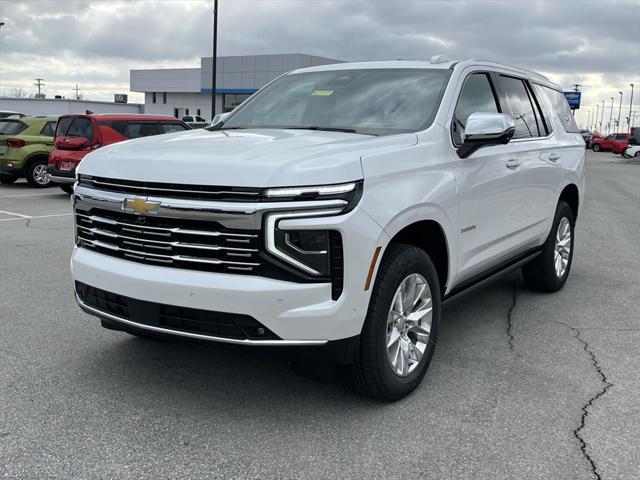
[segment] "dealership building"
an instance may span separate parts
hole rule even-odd
[[[199,115],[210,121],[211,117],[212,72],[212,57],[203,57],[199,68],[158,69],[130,70],[130,90],[145,93],[144,111],[148,114],[159,114],[172,115],[179,118],[184,115]],[[283,73],[301,68],[342,62],[339,60],[303,54],[273,54],[269,55],[234,56],[218,57],[216,64],[216,113],[230,111],[261,87]]]

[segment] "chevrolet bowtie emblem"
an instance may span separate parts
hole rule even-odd
[[[123,210],[128,211],[132,211],[138,214],[158,213],[160,206],[160,202],[149,201],[144,198],[138,197],[133,198],[126,198],[123,202],[122,206]]]

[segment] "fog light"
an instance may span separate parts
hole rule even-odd
[[[15,165],[11,162],[7,162],[6,165],[7,168],[13,168],[14,166]]]

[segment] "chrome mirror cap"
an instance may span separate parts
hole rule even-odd
[[[458,148],[458,155],[462,158],[466,158],[479,148],[483,146],[498,145],[508,144],[515,132],[515,124],[511,116],[503,113],[483,112],[474,112],[468,118],[465,126],[463,138],[464,138],[463,145]]]

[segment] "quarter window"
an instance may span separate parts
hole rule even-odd
[[[548,87],[541,86],[541,89],[543,89],[551,104],[553,112],[560,122],[567,133],[580,133],[567,101],[563,93]]]
[[[186,129],[184,125],[177,123],[161,123],[160,126],[164,133],[169,133],[181,131],[185,131]]]
[[[474,74],[467,78],[460,94],[455,110],[452,128],[453,139],[455,144],[460,146],[463,142],[463,133],[468,117],[475,112],[486,112],[499,113],[500,109],[498,105],[488,76],[482,72],[478,74]]]
[[[543,126],[542,130],[538,128],[538,121],[530,95],[523,80],[514,77],[500,76],[502,88],[506,97],[509,108],[516,127],[514,138],[526,138],[537,137],[545,134]]]
[[[161,133],[156,123],[150,123],[128,122],[127,129],[124,135],[127,138],[131,139],[149,136],[156,135]]]

